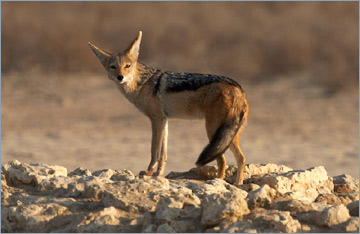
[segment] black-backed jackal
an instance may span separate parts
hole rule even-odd
[[[226,163],[224,153],[229,147],[233,153],[238,167],[235,184],[242,184],[245,159],[239,145],[239,135],[246,122],[249,110],[249,105],[243,90],[237,82],[229,78],[221,76],[190,73],[183,73],[164,71],[150,67],[138,62],[138,58],[142,32],[140,31],[138,36],[123,53],[115,54],[100,49],[89,42],[89,45],[108,73],[108,78],[113,81],[128,100],[132,103],[143,113],[150,118],[152,129],[151,160],[147,170],[140,173],[147,175],[163,175],[167,154],[168,119],[174,118],[191,119],[205,118],[206,130],[210,142],[202,151],[196,163],[197,166],[202,166],[216,159],[218,166],[218,178],[224,178]],[[157,164],[157,172],[153,172]]]

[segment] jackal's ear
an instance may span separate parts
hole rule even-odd
[[[127,56],[128,56],[134,61],[136,61],[138,57],[139,54],[140,44],[142,36],[142,31],[139,31],[139,33],[137,37],[130,45],[126,51],[125,51]]]
[[[106,65],[111,56],[111,53],[105,51],[100,49],[91,43],[89,41],[88,43],[92,50],[103,65],[105,68],[106,66]]]

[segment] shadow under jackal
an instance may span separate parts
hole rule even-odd
[[[151,160],[147,170],[139,174],[163,176],[167,156],[168,118],[193,119],[205,118],[206,129],[209,143],[202,151],[196,163],[197,166],[202,166],[216,159],[218,166],[218,177],[224,179],[226,163],[224,153],[228,148],[233,152],[238,168],[235,184],[243,184],[243,172],[245,164],[245,158],[239,146],[239,135],[246,122],[249,111],[249,105],[242,87],[235,81],[227,77],[207,74],[184,73],[165,71],[142,64],[138,60],[142,32],[140,31],[137,37],[126,50],[118,54],[114,54],[98,48],[89,42],[90,47],[107,71],[109,79],[113,81],[126,98],[132,103],[144,114],[150,118],[152,129]],[[153,172],[157,164],[157,172]]]

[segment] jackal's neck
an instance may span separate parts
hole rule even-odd
[[[145,81],[144,82],[154,75],[155,73],[159,71],[159,69],[145,65],[145,64],[138,62],[137,65],[137,70],[141,81]]]
[[[135,104],[135,99],[138,93],[141,89],[144,84],[152,77],[154,73],[160,69],[149,67],[141,63],[137,62],[136,67],[136,68],[131,75],[132,79],[129,81],[123,84],[118,84],[118,88],[130,102]]]

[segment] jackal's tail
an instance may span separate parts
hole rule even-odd
[[[220,156],[227,150],[238,131],[245,125],[247,117],[248,111],[248,103],[245,101],[244,105],[238,113],[238,114],[234,116],[228,120],[218,127],[209,144],[204,148],[199,157],[196,163],[196,166],[202,166],[216,159]]]

